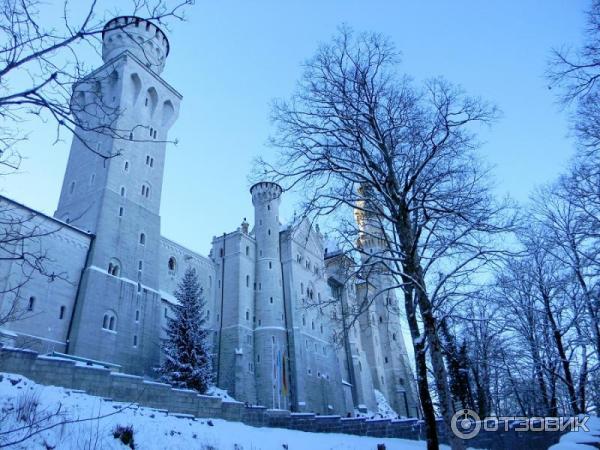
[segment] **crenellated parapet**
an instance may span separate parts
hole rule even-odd
[[[168,56],[170,48],[168,39],[162,30],[150,21],[134,16],[120,16],[109,21],[105,26],[102,34],[103,42],[102,54],[104,62],[107,62],[125,51],[129,51],[139,59],[145,65],[159,75],[164,68],[166,57]]]

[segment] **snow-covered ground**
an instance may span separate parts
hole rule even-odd
[[[590,431],[585,431],[580,428],[579,431],[570,432],[562,436],[558,444],[552,446],[547,450],[597,450],[600,445],[600,418],[591,416],[585,424]]]
[[[14,441],[13,449],[128,449],[113,433],[117,426],[133,428],[134,449],[263,450],[340,449],[376,449],[378,443],[385,443],[386,450],[425,450],[425,442],[396,439],[362,437],[339,434],[309,433],[284,429],[251,427],[240,423],[214,419],[210,420],[171,416],[153,409],[109,401],[59,387],[39,385],[19,375],[0,373],[0,447]]]

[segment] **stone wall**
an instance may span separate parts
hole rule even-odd
[[[270,410],[260,406],[250,406],[237,402],[223,402],[220,398],[200,395],[191,390],[177,389],[165,384],[147,380],[140,377],[111,371],[107,368],[86,366],[71,360],[39,355],[33,351],[0,347],[0,372],[21,374],[40,384],[53,385],[84,391],[89,394],[122,402],[131,402],[143,406],[165,410],[172,414],[187,414],[203,418],[219,418],[259,427],[276,427],[311,432],[341,433],[386,438],[398,438],[415,440],[424,439],[423,425],[416,419],[393,420],[387,419],[343,418],[339,416],[320,416],[310,413],[293,413],[281,410]],[[467,441],[467,445],[472,448],[498,450],[524,448],[531,450],[545,450],[559,440],[560,432],[526,433],[510,430],[478,434],[476,438]],[[442,429],[441,442],[448,442]]]

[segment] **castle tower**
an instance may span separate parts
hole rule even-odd
[[[360,196],[355,213],[359,234],[357,243],[362,253],[361,257],[366,281],[359,287],[359,296],[374,298],[364,315],[360,318],[362,343],[367,355],[374,387],[384,394],[396,412],[403,416],[419,416],[412,373],[400,322],[400,305],[394,289],[397,283],[382,262],[389,252],[382,227],[377,214],[377,204],[369,187],[362,186],[357,190]]]
[[[181,96],[159,76],[169,52],[169,43],[163,32],[151,22],[135,17],[119,17],[107,22],[103,34],[103,65],[76,85],[72,97],[72,108],[77,122],[58,206],[55,216],[77,227],[94,233],[95,238],[83,275],[76,303],[74,320],[68,339],[68,352],[90,358],[115,361],[127,370],[149,372],[158,361],[159,354],[158,335],[160,303],[158,266],[160,234],[160,205],[167,136],[168,131],[176,119]]]
[[[254,309],[257,321],[254,336],[254,346],[256,366],[256,383],[257,399],[260,404],[284,409],[289,407],[287,391],[288,382],[284,378],[286,361],[288,357],[287,346],[287,336],[283,289],[279,234],[279,207],[282,190],[279,185],[269,182],[259,182],[250,188],[255,215],[254,233],[256,242],[255,289],[255,298]]]

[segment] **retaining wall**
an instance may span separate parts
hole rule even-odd
[[[39,355],[34,351],[0,347],[0,372],[6,372],[20,374],[40,384],[53,385],[84,391],[89,394],[122,402],[130,402],[149,407],[168,411],[173,414],[188,414],[201,418],[219,418],[259,427],[277,427],[312,432],[343,433],[366,436],[410,439],[414,440],[425,439],[423,424],[416,419],[392,420],[388,419],[344,418],[338,416],[320,416],[310,413],[292,413],[280,410],[270,410],[261,406],[250,406],[237,402],[224,402],[219,398],[198,394],[194,391],[174,388],[167,384],[146,380],[141,377],[111,371],[105,368],[86,366],[71,360]],[[482,432],[467,442],[468,447],[495,450],[513,449],[544,450],[559,441],[560,432],[517,432],[511,429],[507,431]],[[438,422],[441,442],[447,442],[444,426]]]

